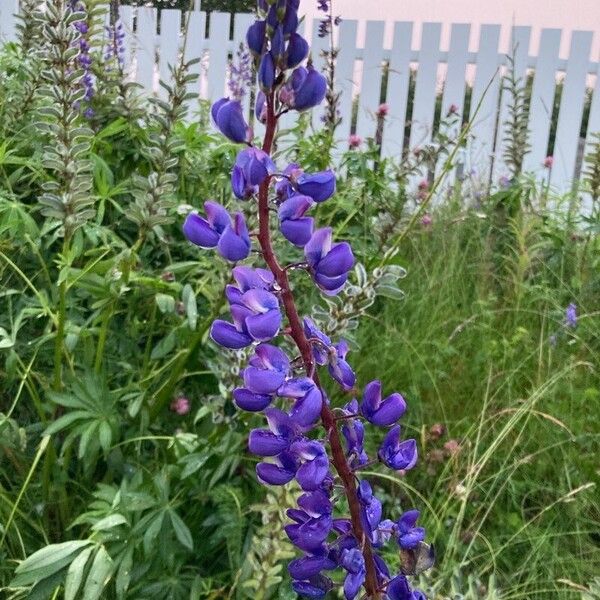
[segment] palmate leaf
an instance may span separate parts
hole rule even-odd
[[[75,553],[85,547],[93,543],[89,540],[75,540],[71,541],[47,546],[39,550],[23,561],[15,570],[16,577],[10,583],[10,587],[20,587],[29,585],[51,576],[71,562]]]

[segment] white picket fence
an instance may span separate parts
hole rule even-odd
[[[464,108],[466,85],[473,85],[469,119],[473,120],[472,135],[463,159],[468,169],[476,168],[479,179],[494,182],[506,172],[502,158],[504,140],[501,124],[507,116],[508,98],[501,90],[501,75],[506,70],[507,54],[512,54],[518,76],[534,73],[529,119],[531,150],[526,157],[525,170],[548,177],[542,165],[547,153],[557,81],[563,80],[563,90],[557,120],[550,184],[559,191],[568,191],[579,176],[583,146],[589,147],[594,132],[600,131],[600,90],[599,63],[590,59],[593,32],[572,31],[568,59],[559,58],[562,30],[543,29],[534,53],[530,53],[531,27],[514,26],[510,48],[499,48],[501,26],[483,24],[479,30],[478,50],[469,50],[470,24],[452,24],[448,51],[440,51],[441,23],[422,24],[420,48],[412,47],[414,25],[408,21],[393,24],[393,41],[390,48],[384,46],[384,21],[367,21],[364,48],[357,45],[357,20],[343,20],[337,33],[338,53],[335,84],[342,92],[340,106],[342,121],[337,133],[343,148],[351,131],[353,100],[359,104],[354,131],[363,138],[373,135],[375,126],[374,114],[383,96],[390,109],[383,132],[382,153],[386,156],[398,156],[404,147],[407,114],[411,114],[408,145],[411,150],[432,140],[436,97],[442,93],[442,115],[454,104],[461,119]],[[131,77],[151,93],[161,94],[158,79],[170,80],[168,65],[175,63],[182,47],[183,25],[189,17],[185,55],[187,59],[202,57],[202,61],[193,67],[200,77],[194,91],[202,98],[214,101],[225,94],[229,60],[244,39],[245,32],[253,17],[249,14],[210,13],[208,35],[205,35],[207,15],[198,9],[188,14],[177,10],[122,6],[119,14],[127,33],[126,65]],[[0,40],[12,40],[15,35],[15,12],[18,0],[0,0]],[[329,42],[317,35],[318,22],[314,21],[303,34],[312,42],[312,55],[318,68],[323,64],[320,52]],[[587,89],[591,86],[593,90],[586,140],[581,140],[580,131]],[[409,79],[411,68],[416,70],[415,94],[409,107]],[[382,90],[384,65],[390,66],[386,89]],[[321,111],[314,110],[313,127],[319,128]]]

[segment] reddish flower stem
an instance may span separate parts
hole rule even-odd
[[[305,334],[295,303],[294,297],[290,287],[287,271],[279,264],[271,243],[268,193],[270,180],[266,179],[260,186],[258,195],[259,213],[259,233],[257,237],[266,263],[273,274],[281,290],[281,297],[290,328],[289,332],[300,352],[307,375],[312,378],[317,386],[322,389],[316,369],[311,345]],[[360,513],[360,505],[357,492],[355,477],[347,462],[334,416],[329,406],[323,403],[321,419],[330,444],[333,464],[342,482],[349,507],[353,532],[361,548],[364,557],[366,570],[365,587],[369,599],[378,599],[380,595],[371,544],[363,529]],[[262,149],[270,155],[277,126],[277,116],[274,110],[274,93],[267,95],[267,115],[266,130]]]

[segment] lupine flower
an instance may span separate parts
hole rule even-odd
[[[254,356],[249,361],[249,365],[243,372],[244,381],[246,388],[255,393],[260,394],[274,394],[283,384],[290,371],[290,361],[286,354],[279,348],[269,344],[263,343],[256,347]]]
[[[577,325],[577,309],[576,304],[570,303],[567,307],[565,313],[565,326],[574,329]]]
[[[368,457],[364,449],[364,427],[360,419],[349,418],[345,420],[341,430],[346,442],[347,452],[346,454],[350,461],[350,465],[354,468],[364,465],[368,462]],[[354,399],[346,405],[343,412],[345,416],[358,416],[359,409],[357,400]]]
[[[278,213],[280,221],[280,229],[285,238],[293,244],[300,247],[304,247],[308,242],[312,236],[314,224],[314,218],[305,216],[305,214],[313,204],[311,197],[298,194],[288,198],[279,206]]]
[[[228,88],[233,99],[240,101],[244,98],[250,85],[252,84],[253,75],[251,57],[244,45],[241,43],[236,53],[236,61],[230,63],[230,74],[228,82]]]
[[[182,416],[188,414],[190,411],[191,405],[189,399],[183,396],[179,396],[172,401],[170,405],[170,410],[175,413]]]
[[[511,180],[508,176],[504,175],[502,175],[499,179],[498,181],[499,185],[502,189],[508,189],[511,185]]]
[[[293,72],[289,80],[283,87],[280,92],[280,100],[290,108],[300,111],[306,110],[319,105],[325,97],[327,86],[326,78],[313,68],[298,67]]]
[[[409,470],[416,464],[417,458],[417,451],[416,442],[413,438],[400,442],[400,437],[401,429],[398,424],[390,429],[379,449],[378,455],[381,461],[390,468],[396,470]]]
[[[107,40],[104,55],[104,60],[109,61],[114,57],[117,61],[120,70],[124,68],[125,53],[125,34],[122,22],[119,20],[112,25],[105,27],[105,31]]]
[[[340,561],[341,565],[347,572],[344,582],[343,589],[346,600],[354,600],[358,593],[361,586],[365,580],[366,572],[364,558],[362,552],[356,548],[343,550]]]
[[[332,243],[332,230],[329,226],[315,231],[305,248],[305,257],[312,271],[315,282],[327,295],[335,295],[341,290],[347,280],[349,271],[354,266],[354,257],[350,246],[347,242]]]
[[[420,513],[418,510],[409,510],[404,513],[396,523],[397,530],[396,531],[397,539],[399,546],[403,549],[414,549],[418,544],[424,540],[425,536],[425,530],[421,527],[417,527],[416,523]]]
[[[298,33],[294,32],[290,36],[288,43],[286,57],[286,65],[288,69],[296,67],[308,56],[309,48],[308,42]]]
[[[359,147],[363,142],[363,141],[362,137],[356,134],[351,134],[353,135],[350,135],[348,140],[349,146],[351,149],[355,149]]]
[[[228,98],[222,98],[213,104],[211,108],[211,115],[216,125],[223,134],[232,141],[238,143],[249,142],[252,137],[252,132],[245,120],[242,109],[241,103],[237,100],[231,100]]]
[[[333,344],[330,338],[317,328],[313,321],[307,317],[304,320],[304,327],[305,333],[308,339],[313,342],[313,353],[316,363],[320,365],[328,365],[328,370],[331,377],[340,384],[344,390],[349,390],[354,386],[355,380],[355,375],[350,365],[345,359],[349,349],[347,344],[344,340],[340,340],[337,344]]]
[[[262,20],[256,20],[249,28],[246,36],[247,44],[251,52],[256,56],[261,56],[266,40],[266,21]]]
[[[270,283],[260,270],[254,272],[250,269],[241,267],[233,272],[239,287],[231,285],[227,286],[226,293],[231,309],[233,324],[219,319],[214,322],[211,328],[210,336],[217,343],[230,349],[238,349],[248,346],[254,341],[268,341],[278,334],[281,323],[281,314],[277,297],[268,290]]]
[[[189,214],[183,225],[183,232],[187,239],[196,245],[205,248],[216,248],[223,257],[233,262],[247,258],[250,252],[251,244],[244,217],[241,213],[236,213],[232,219],[224,207],[212,201],[206,201],[204,206],[207,217],[202,217],[194,212]]]
[[[257,193],[258,187],[265,179],[276,171],[276,167],[269,155],[257,148],[251,147],[238,153],[232,173],[231,180],[232,189],[237,198],[245,200]]]
[[[387,596],[389,600],[427,600],[424,594],[419,590],[411,590],[405,575],[399,575],[390,581],[387,588]]]
[[[302,554],[288,565],[294,591],[304,597],[322,599],[335,585],[325,573],[338,567],[345,571],[343,588],[346,600],[355,600],[364,585],[368,594],[386,591],[390,600],[421,600],[423,593],[411,589],[404,574],[394,578],[379,552],[393,535],[404,550],[423,539],[424,531],[416,525],[418,511],[407,511],[396,523],[383,515],[383,506],[367,480],[358,480],[355,472],[370,461],[365,449],[365,422],[391,428],[379,448],[378,460],[396,471],[410,469],[417,460],[416,440],[400,441],[400,426],[394,425],[407,409],[403,397],[395,392],[383,399],[379,380],[366,385],[361,404],[354,398],[342,409],[341,440],[339,426],[314,369],[326,366],[329,375],[344,391],[353,390],[357,378],[347,359],[348,344],[342,339],[335,343],[307,316],[299,332],[298,314],[288,305],[294,288],[284,288],[280,270],[294,265],[279,265],[265,241],[265,216],[271,200],[278,206],[279,225],[285,239],[304,250],[306,265],[318,287],[327,294],[335,294],[343,287],[355,260],[348,242],[334,242],[331,227],[314,230],[314,219],[305,215],[314,203],[323,202],[335,194],[336,180],[332,170],[306,174],[299,164],[290,164],[280,174],[269,155],[280,105],[272,104],[275,94],[285,109],[305,110],[322,102],[326,87],[325,78],[312,67],[297,67],[308,55],[308,43],[297,33],[299,0],[258,0],[259,20],[250,27],[247,38],[262,89],[257,95],[254,110],[257,121],[264,122],[267,128],[264,151],[252,145],[252,134],[243,116],[240,101],[244,79],[230,89],[232,97],[219,100],[211,109],[217,127],[232,141],[250,146],[239,153],[232,171],[232,190],[239,199],[258,199],[261,255],[271,270],[241,266],[233,268],[234,283],[225,288],[233,322],[217,318],[212,325],[209,336],[219,345],[235,349],[257,344],[242,375],[244,385],[233,390],[234,401],[241,410],[264,413],[268,426],[251,430],[248,440],[249,451],[262,458],[256,467],[257,478],[264,485],[285,485],[294,479],[304,492],[286,513],[291,522],[285,526],[286,535]],[[229,214],[221,205],[207,205],[206,218],[191,214],[184,225],[187,236],[198,245],[219,248],[226,233],[235,227]],[[341,474],[346,492],[358,495],[360,518],[356,522],[344,514],[334,517],[334,483]],[[282,327],[281,296],[290,327],[285,330],[294,341],[304,364],[304,373],[298,373],[298,360],[291,361],[285,349],[274,342]],[[334,440],[344,448],[344,456],[327,453]],[[320,419],[327,425],[324,437],[315,431]],[[377,110],[380,120],[387,114],[387,104]],[[328,14],[327,27],[340,21]],[[319,1],[330,12],[328,0]]]
[[[378,426],[388,426],[392,425],[398,421],[406,411],[406,404],[402,396],[398,393],[393,393],[382,401],[382,387],[380,381],[374,380],[365,386],[363,396],[363,400],[360,407],[361,414],[371,423]]]

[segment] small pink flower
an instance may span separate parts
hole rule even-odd
[[[444,444],[444,448],[448,455],[449,456],[454,456],[460,452],[461,446],[457,439],[451,439]]]
[[[458,114],[459,109],[458,105],[454,104],[451,104],[448,110],[448,115]]]
[[[191,406],[189,399],[183,396],[179,396],[172,401],[170,405],[170,410],[175,413],[182,416],[187,414],[190,412]]]
[[[429,182],[426,180],[422,180],[418,185],[417,197],[419,200],[423,200],[427,197],[429,189]]]
[[[419,184],[418,185],[418,189],[421,191],[425,191],[429,189],[429,182],[426,180],[421,180]]]
[[[543,164],[544,168],[549,169],[551,169],[553,165],[554,159],[552,155],[548,156],[544,159]]]
[[[427,214],[424,214],[421,220],[421,224],[425,227],[428,227],[432,225],[433,221],[433,220],[430,214],[426,213]]]
[[[350,135],[348,140],[350,148],[355,149],[353,148],[358,148],[363,142],[363,140],[360,135],[355,134],[351,134],[353,135]]]
[[[429,432],[431,438],[434,439],[438,439],[444,435],[446,431],[446,428],[444,424],[440,423],[435,423],[430,427]]]
[[[388,115],[389,111],[389,106],[387,103],[384,103],[380,104],[375,114],[379,117],[384,117]]]

